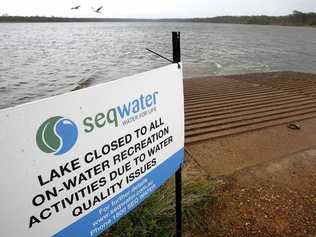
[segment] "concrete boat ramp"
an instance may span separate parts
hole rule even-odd
[[[216,77],[202,78],[190,80],[186,80],[184,85],[186,122],[186,143],[188,144],[205,140],[272,126],[281,124],[285,124],[292,121],[298,121],[310,118],[316,117],[316,75],[297,73],[281,72],[279,73],[253,74],[238,76]]]
[[[316,145],[316,90],[316,75],[292,72],[274,72],[270,73],[252,74],[233,76],[197,78],[185,80],[184,84],[185,104],[185,139],[187,150],[208,170],[210,175],[215,176],[230,173],[242,168],[294,153]],[[302,128],[298,130],[289,129],[287,125],[292,122],[297,124]]]

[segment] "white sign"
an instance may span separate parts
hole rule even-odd
[[[0,173],[0,185],[1,189],[0,204],[1,211],[0,220],[0,236],[44,237],[48,236],[65,237],[79,237],[98,236],[139,204],[168,179],[182,164],[184,153],[184,116],[182,71],[176,63],[162,68],[67,94],[7,109],[0,111],[1,132],[0,137],[1,160]]]

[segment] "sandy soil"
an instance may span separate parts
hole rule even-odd
[[[217,186],[216,195],[219,199],[214,205],[209,208],[209,233],[202,236],[276,236],[309,236],[314,237],[316,234],[316,149],[310,149],[281,159],[241,170],[231,175],[217,179]]]

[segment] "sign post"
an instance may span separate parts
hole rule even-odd
[[[176,237],[181,237],[182,235],[182,168],[180,167],[177,171],[175,176],[176,200]],[[175,63],[179,63],[181,62],[181,58],[180,37],[180,32],[172,32],[173,52],[173,62]]]

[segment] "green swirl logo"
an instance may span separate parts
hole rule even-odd
[[[60,116],[55,116],[45,121],[39,128],[36,135],[36,142],[39,149],[45,153],[52,153],[55,155],[60,155],[64,154],[70,150],[75,144],[78,138],[78,129],[76,125],[73,121],[64,118]]]

